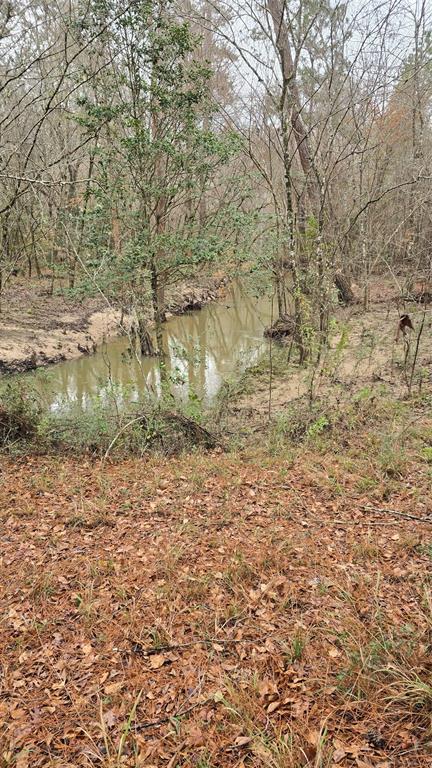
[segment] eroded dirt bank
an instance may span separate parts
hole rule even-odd
[[[22,278],[12,282],[5,292],[0,320],[0,373],[18,373],[92,353],[101,342],[122,333],[121,311],[107,304],[103,297],[89,298],[80,301],[74,300],[63,294],[49,295],[49,287],[46,280],[29,281]],[[204,277],[193,286],[178,285],[169,292],[167,311],[172,314],[180,314],[216,299],[226,281],[225,277],[218,276]]]
[[[288,412],[294,405],[298,408],[319,401],[325,406],[337,408],[338,404],[359,396],[359,392],[370,393],[385,390],[397,398],[405,398],[409,392],[416,393],[432,381],[432,308],[420,303],[398,304],[394,286],[388,281],[381,284],[373,285],[369,309],[365,312],[358,294],[354,304],[337,310],[331,328],[328,347],[322,353],[319,363],[299,366],[297,353],[289,337],[282,343],[274,342],[267,355],[259,363],[248,370],[225,403],[224,418],[236,429],[260,431],[269,421],[269,414],[273,417]],[[404,337],[398,330],[399,319],[402,312],[408,312],[413,326]]]

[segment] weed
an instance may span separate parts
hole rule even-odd
[[[400,442],[395,436],[390,434],[383,437],[379,453],[378,460],[382,471],[387,477],[394,478],[402,478],[406,470],[407,457],[403,447]]]
[[[32,580],[31,597],[37,602],[49,599],[51,597],[56,594],[56,584],[53,575],[48,573],[39,576]]]
[[[93,579],[99,576],[108,576],[114,574],[116,570],[115,562],[110,558],[106,560],[101,560],[101,559],[94,561],[90,562],[89,569],[90,575]]]
[[[291,645],[289,651],[285,655],[288,663],[299,661],[303,658],[304,653],[307,643],[307,639],[304,635],[300,634],[296,634],[291,641]]]
[[[432,686],[429,674],[422,677],[414,670],[408,670],[401,666],[391,665],[382,670],[389,680],[387,688],[387,693],[385,697],[389,705],[397,703],[403,704],[407,715],[409,711],[419,713],[430,713],[432,710]]]
[[[103,711],[102,701],[100,701],[99,714],[99,728],[101,732],[103,741],[103,749],[100,749],[98,745],[84,727],[82,729],[92,743],[98,758],[98,762],[106,768],[121,768],[125,763],[125,756],[137,750],[133,743],[127,744],[134,741],[133,730],[133,723],[135,719],[138,706],[142,696],[142,691],[139,691],[125,720],[121,729],[121,734],[117,743],[114,742],[107,726],[106,718]],[[132,763],[128,760],[128,765],[134,765]]]
[[[427,463],[432,463],[432,446],[428,446],[423,448],[422,453],[423,458],[424,458]]]
[[[297,403],[286,410],[278,414],[272,422],[270,434],[270,448],[275,452],[288,441],[297,442],[301,440],[309,439],[313,440],[329,429],[331,425],[330,417],[326,414],[320,412],[318,400],[311,409],[306,403]]]
[[[212,765],[210,761],[210,757],[206,756],[201,756],[196,763],[196,768],[212,768]]]
[[[75,594],[74,599],[75,605],[79,613],[83,618],[85,622],[91,624],[96,616],[96,607],[94,593],[94,584],[91,582],[85,585],[82,591]]]
[[[359,478],[356,482],[356,489],[361,493],[371,491],[376,489],[378,485],[376,478],[367,476]]]
[[[26,386],[23,382],[9,381],[2,388],[0,392],[0,447],[9,448],[23,441],[32,441],[36,435],[42,412],[41,404],[35,391],[30,385]]]
[[[415,546],[415,550],[420,554],[425,555],[432,559],[432,542],[427,542],[429,543],[417,544]]]
[[[306,436],[313,439],[322,434],[325,430],[329,428],[330,423],[327,417],[323,415],[321,415],[307,428],[306,432]]]
[[[169,637],[165,630],[161,627],[153,627],[148,630],[148,635],[150,642],[151,649],[158,650],[164,646],[169,644]]]
[[[379,557],[380,553],[380,548],[376,541],[376,539],[372,537],[370,531],[366,539],[361,539],[358,543],[354,545],[353,550],[354,558],[359,561],[368,560],[375,560]]]

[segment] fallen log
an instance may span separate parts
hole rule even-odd
[[[402,296],[403,301],[421,304],[428,305],[432,303],[432,292],[428,290],[423,290],[425,291],[414,292],[407,295]]]
[[[264,337],[279,340],[289,336],[293,336],[295,332],[296,326],[295,319],[290,315],[284,314],[279,317],[272,325],[265,328],[264,333]]]

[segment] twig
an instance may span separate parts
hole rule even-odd
[[[270,335],[269,342],[269,380],[268,403],[268,421],[271,422],[272,398],[273,371],[273,348],[272,344],[273,340],[272,335]],[[271,299],[271,328],[273,325],[274,303],[274,293]]]
[[[166,716],[157,720],[144,722],[145,723],[136,724],[134,730],[139,731],[145,730],[149,728],[156,727],[163,724],[171,721],[180,717],[182,717],[197,708],[205,706],[212,702],[212,703],[216,703],[214,697],[210,697],[202,701],[197,702],[185,709],[181,709],[172,715]]]
[[[133,424],[138,422],[142,422],[146,420],[146,418],[142,413],[141,415],[132,419],[120,428],[110,443],[106,451],[102,460],[102,468],[111,450],[123,432]]]
[[[200,436],[205,442],[207,446],[211,448],[216,446],[223,447],[222,443],[216,435],[195,421],[180,413],[172,411],[165,413],[165,418],[169,420],[173,423],[179,423],[185,427],[197,437]]]
[[[130,638],[128,638],[131,643],[133,643],[133,650],[137,653],[146,657],[161,653],[185,648],[200,644],[210,646],[214,643],[216,644],[223,645],[235,644],[245,642],[257,642],[262,640],[262,638],[254,638],[250,639],[246,638],[236,639],[220,639],[215,637],[213,638],[205,639],[201,638],[183,643],[162,645],[157,647],[153,647],[145,648],[141,643]]]
[[[378,508],[366,505],[362,505],[361,509],[366,510],[365,511],[398,516],[403,518],[420,522],[432,524],[432,516],[426,517],[422,517],[413,515],[395,510],[383,508]]]
[[[420,328],[418,332],[416,340],[416,344],[411,369],[408,387],[408,393],[410,397],[411,395],[413,382],[416,365],[418,356],[421,337],[424,329],[426,315],[427,309],[427,304],[424,309],[421,323]]]

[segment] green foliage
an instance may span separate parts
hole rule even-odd
[[[107,451],[116,455],[143,454],[150,451],[157,451],[170,454],[200,446],[205,448],[214,446],[216,438],[201,424],[204,420],[201,400],[192,390],[185,402],[174,404],[172,398],[163,393],[160,399],[147,397],[120,412],[114,404],[127,400],[127,393],[117,386],[107,393],[92,398],[85,411],[53,412],[46,409],[38,392],[36,383],[28,377],[25,382],[11,382],[4,387],[0,396],[0,448],[4,450],[18,450],[22,452],[37,450],[46,452],[57,451],[76,454],[89,453],[103,456]]]
[[[10,380],[0,389],[0,447],[9,448],[23,441],[33,440],[36,436],[42,413],[41,405],[36,392],[23,381]]]
[[[416,548],[416,549],[419,553],[428,556],[432,561],[432,542],[426,542],[428,543],[419,544]]]
[[[306,434],[308,438],[314,438],[318,436],[324,432],[330,425],[330,423],[327,417],[321,414],[307,429]]]
[[[380,465],[383,473],[388,477],[393,478],[399,478],[403,476],[406,470],[407,458],[404,448],[399,439],[397,434],[390,433],[384,435],[382,438],[378,456]]]
[[[305,403],[297,403],[286,409],[286,411],[278,415],[273,424],[272,435],[272,439],[278,442],[290,442],[297,443],[306,439],[315,439],[331,427],[331,420],[329,416],[320,412],[320,405],[318,402],[311,408]]]
[[[303,635],[298,632],[292,639],[289,650],[286,654],[286,658],[288,663],[292,663],[301,660],[304,654],[307,642],[307,638]]]
[[[90,203],[80,219],[82,225],[81,248],[86,268],[79,290],[81,294],[101,290],[122,306],[135,306],[138,310],[147,303],[152,277],[156,271],[160,283],[166,285],[195,273],[198,266],[222,261],[227,253],[227,242],[241,231],[242,223],[236,202],[228,203],[204,218],[199,215],[201,197],[213,183],[217,171],[240,151],[240,137],[232,131],[218,132],[212,128],[213,105],[210,96],[211,67],[196,56],[199,39],[185,22],[179,20],[170,0],[165,4],[139,0],[126,8],[120,0],[91,0],[77,32],[86,42],[99,30],[104,30],[99,45],[108,42],[116,65],[105,69],[93,97],[87,94],[78,99],[74,119],[91,136],[104,138],[97,146],[94,157],[94,181],[88,190]],[[112,234],[113,216],[122,234],[122,243],[114,243]]]
[[[432,463],[432,446],[428,446],[423,448],[422,453],[423,457],[426,461],[428,463]]]

